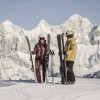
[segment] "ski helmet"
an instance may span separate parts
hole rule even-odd
[[[44,34],[40,34],[39,36],[39,40],[40,38],[44,38],[45,40],[45,35]]]
[[[66,36],[70,35],[74,35],[74,32],[71,30],[67,30],[65,34],[66,34]]]

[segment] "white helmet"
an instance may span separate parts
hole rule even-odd
[[[44,38],[45,40],[45,35],[44,34],[40,34],[38,38],[41,39],[39,38]]]
[[[66,36],[70,35],[74,35],[74,32],[71,30],[67,30],[65,34],[66,34]]]

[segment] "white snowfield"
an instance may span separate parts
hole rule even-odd
[[[20,82],[14,81],[8,82],[10,81],[1,81],[0,84],[1,88],[0,86],[0,100],[100,100],[100,79],[90,79],[80,78],[76,78],[76,83],[73,85],[66,85],[54,84],[56,85],[48,84],[44,84],[46,83],[40,84],[36,84],[32,81],[24,81]]]

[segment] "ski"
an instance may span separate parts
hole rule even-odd
[[[60,34],[58,34],[57,37],[58,47],[59,51],[60,63],[60,67],[61,79],[61,83],[64,84],[65,84],[64,79],[64,69],[62,57],[62,41],[61,40],[62,38]]]
[[[54,78],[53,73],[54,75],[53,68],[53,61],[54,61],[53,57],[55,54],[53,49],[51,52],[50,50],[51,60],[51,74],[52,80],[52,84],[54,84]]]
[[[67,66],[65,60],[65,55],[63,61],[64,72],[64,76],[65,84],[67,85],[68,84],[67,79]],[[63,53],[64,51],[64,45],[65,47],[64,38],[64,33],[62,33],[62,41]]]
[[[32,66],[31,70],[33,71],[31,72],[35,72],[34,73],[35,82],[37,83],[36,72],[34,67],[32,54],[31,49],[29,38],[26,36],[25,35],[29,49],[30,55],[30,59]]]
[[[47,34],[47,47],[45,55],[45,61],[46,73],[45,78],[47,84],[48,82],[48,73],[49,61],[50,48],[50,34]]]

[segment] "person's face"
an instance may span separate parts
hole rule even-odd
[[[44,43],[45,38],[44,40],[44,38],[40,38],[40,42],[43,43]]]
[[[72,35],[68,35],[67,38],[72,38],[74,36]]]

